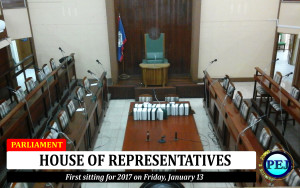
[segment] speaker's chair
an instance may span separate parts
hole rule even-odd
[[[154,40],[150,38],[149,34],[145,34],[145,59],[141,62],[144,63],[153,64],[164,63],[168,63],[168,61],[165,57],[165,42],[164,33],[161,33],[159,38],[155,40]]]

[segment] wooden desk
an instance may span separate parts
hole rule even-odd
[[[155,64],[150,64],[142,63],[138,65],[142,68],[143,79],[143,83],[146,87],[149,85],[161,85],[164,87],[166,84],[168,80],[168,69],[170,65],[169,63]]]
[[[193,115],[191,114],[188,116],[168,116],[167,120],[157,121],[137,121],[133,120],[133,115],[129,115],[128,119],[127,124],[123,146],[123,151],[203,151],[203,148],[198,132]],[[192,140],[195,142],[183,140],[174,141],[175,132],[178,132],[178,139],[185,139]],[[158,143],[158,141],[162,136],[166,136],[166,143]],[[148,130],[150,134],[150,140],[148,143],[146,140],[146,134]],[[130,112],[131,112],[135,103],[133,101],[130,106]]]
[[[238,110],[233,103],[233,102],[228,96],[225,102],[224,99],[226,95],[225,91],[219,82],[214,82],[210,76],[206,71],[205,74],[205,79],[206,103],[206,110],[213,125],[214,130],[217,136],[221,142],[221,146],[222,150],[235,151],[238,135],[241,132],[247,127],[247,123],[240,114]],[[251,130],[247,130],[241,138],[237,146],[237,150],[242,151],[256,151],[256,175],[257,177],[254,186],[268,186],[268,182],[264,178],[259,171],[258,165],[262,162],[260,158],[264,151],[261,145],[256,137]],[[276,186],[285,186],[286,184],[282,181],[275,181],[274,184]],[[243,184],[240,186],[253,186],[250,184]]]

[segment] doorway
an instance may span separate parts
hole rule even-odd
[[[277,50],[276,59],[278,59],[276,62],[275,66],[274,73],[279,72],[285,77],[282,80],[282,86],[289,92],[293,84],[294,73],[295,72],[295,66],[297,62],[297,54],[299,46],[299,42],[298,35],[285,33],[279,33],[278,43]],[[289,76],[285,76],[286,75],[290,73],[293,73]]]

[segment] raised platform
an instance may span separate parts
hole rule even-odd
[[[189,75],[169,75],[169,80],[165,87],[157,86],[151,86],[145,87],[142,83],[142,75],[131,75],[130,79],[124,80],[119,80],[118,83],[112,86],[109,86],[109,91],[112,95],[111,94],[111,99],[137,99],[140,94],[153,94],[153,89],[154,89],[159,100],[164,100],[164,96],[167,94],[177,94],[181,98],[203,98],[203,94],[204,84],[197,84],[193,82]]]

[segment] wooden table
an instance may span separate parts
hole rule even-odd
[[[161,85],[164,87],[166,84],[168,80],[168,69],[170,65],[169,63],[156,64],[152,64],[142,63],[138,65],[142,68],[143,79],[143,83],[146,87],[149,85]]]
[[[129,115],[127,123],[126,131],[123,146],[123,151],[203,151],[203,148],[198,132],[194,118],[192,114],[186,116],[168,116],[167,120],[157,121],[137,121],[133,120],[133,115]],[[160,140],[162,136],[165,136],[166,143],[159,143],[158,140]],[[150,134],[150,140],[148,143],[146,140],[146,134],[148,130]],[[179,141],[174,140],[175,132],[177,132]],[[135,103],[133,101],[130,106],[130,112],[131,112]]]

